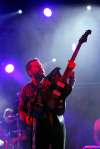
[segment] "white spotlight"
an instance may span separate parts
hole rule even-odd
[[[85,7],[87,8],[86,9],[89,11],[93,8],[91,7],[93,6],[89,5]]]
[[[52,62],[56,62],[56,58],[52,58]]]
[[[52,10],[49,8],[45,8],[44,11],[44,15],[47,17],[51,17],[52,15]]]
[[[22,14],[22,10],[20,10],[22,9],[18,10],[18,14]]]
[[[8,73],[12,73],[14,70],[14,65],[12,64],[7,64],[5,67],[5,71]]]

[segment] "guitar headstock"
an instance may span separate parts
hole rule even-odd
[[[91,34],[92,31],[90,30],[86,30],[86,31],[81,37],[79,40],[79,44],[81,44],[85,42],[87,42],[88,35]]]

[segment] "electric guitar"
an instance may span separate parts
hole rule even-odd
[[[67,84],[65,83],[67,78],[68,78],[68,74],[70,70],[70,69],[67,64],[67,67],[66,67],[64,72],[62,76],[60,76],[59,68],[58,67],[53,70],[51,74],[46,78],[50,78],[51,84],[51,85],[46,92],[47,92],[46,96],[44,96],[45,99],[45,97],[47,98],[43,101],[47,100],[47,106],[50,111],[52,111],[58,115],[62,115],[64,113],[65,109],[65,100],[66,98],[70,93],[72,89],[72,86],[69,84]],[[82,38],[80,38],[75,50],[70,59],[70,60],[75,61],[76,57],[77,56],[81,46],[84,42],[87,42],[87,38],[90,33],[91,35],[91,30],[86,30],[86,32],[80,37]],[[60,78],[58,79],[56,81],[56,78]]]

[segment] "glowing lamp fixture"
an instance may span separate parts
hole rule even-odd
[[[22,14],[22,10],[20,10],[22,9],[18,10],[18,14]]]
[[[93,6],[89,5],[85,7],[87,8],[86,9],[89,11],[93,8],[91,7]]]
[[[51,9],[49,8],[45,8],[44,11],[44,15],[47,17],[51,17],[52,13]]]
[[[8,73],[12,73],[14,71],[14,67],[13,64],[8,64],[7,66],[6,64],[5,71]]]
[[[52,62],[56,62],[56,58],[52,58]]]

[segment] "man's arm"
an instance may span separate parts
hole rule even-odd
[[[25,88],[23,88],[20,95],[19,99],[19,103],[18,108],[20,118],[24,123],[28,125],[33,125],[31,124],[35,123],[35,118],[33,118],[33,117],[28,115],[25,110],[25,100],[24,100],[26,95],[25,94]]]

